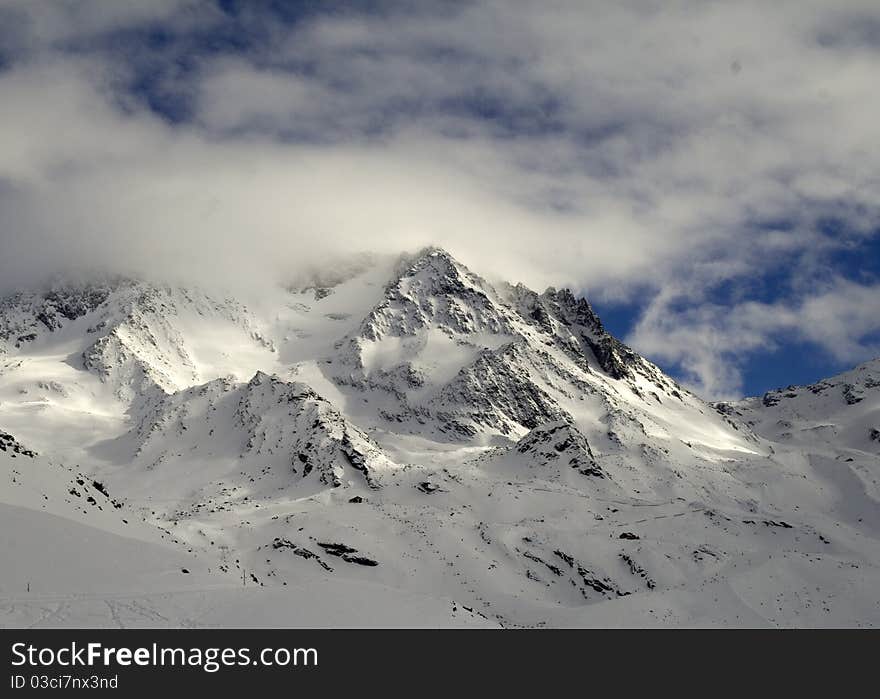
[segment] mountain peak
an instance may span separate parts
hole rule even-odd
[[[435,326],[447,333],[469,334],[474,332],[511,333],[510,325],[498,301],[496,291],[488,282],[472,272],[441,248],[428,247],[411,258],[405,258],[392,280],[386,287],[384,297],[371,311],[360,328],[358,335],[373,342],[389,336],[410,336],[420,330]]]
[[[410,256],[403,256],[402,262],[397,271],[397,279],[411,277],[426,272],[442,277],[471,276],[476,276],[465,266],[444,249],[436,246],[429,246]]]
[[[406,257],[385,257],[369,269],[334,268],[309,287],[274,290],[250,304],[192,289],[134,281],[110,289],[97,284],[27,293],[0,303],[0,475],[15,498],[95,524],[101,509],[126,508],[120,529],[155,524],[218,571],[250,574],[249,581],[272,588],[321,576],[460,595],[495,617],[520,626],[586,617],[588,607],[628,593],[651,607],[650,592],[702,595],[694,606],[711,609],[725,570],[757,583],[742,612],[764,609],[764,591],[784,573],[801,590],[841,575],[840,589],[859,593],[856,622],[876,607],[876,575],[864,565],[877,550],[876,464],[880,440],[880,362],[871,362],[838,377],[713,410],[607,332],[588,301],[573,290],[489,283],[437,246]],[[823,608],[816,596],[790,618]],[[768,555],[776,564],[762,583]],[[61,466],[76,458],[77,472]],[[840,564],[848,554],[858,567]]]
[[[430,245],[421,249],[414,254],[411,259],[415,262],[425,260],[438,259],[457,263],[454,257],[446,250],[440,246]]]

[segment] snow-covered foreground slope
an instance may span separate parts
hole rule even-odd
[[[39,456],[5,434],[0,461],[0,627],[74,627],[93,626],[144,627],[395,626],[404,627],[441,626],[488,627],[496,624],[451,599],[415,595],[369,582],[362,584],[344,580],[292,581],[290,585],[271,590],[248,584],[247,573],[239,565],[224,566],[216,551],[189,546],[164,530],[144,522],[110,494],[106,486]]]
[[[489,283],[437,248],[412,257],[354,265],[350,272],[244,304],[226,296],[120,280],[16,295],[0,306],[0,427],[11,434],[2,453],[0,623],[196,625],[691,625],[872,626],[880,623],[880,376],[876,362],[820,384],[732,404],[707,405],[607,333],[586,300],[551,288],[541,295],[523,287]]]

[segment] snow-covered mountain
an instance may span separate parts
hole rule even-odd
[[[433,248],[394,260],[370,259],[247,303],[223,294],[115,278],[16,294],[0,301],[0,504],[8,536],[0,553],[17,571],[0,577],[0,623],[78,623],[136,624],[431,625],[875,625],[880,623],[880,363],[870,363],[833,379],[735,403],[707,404],[607,332],[588,302],[567,290],[537,291],[483,279],[442,250]],[[79,600],[88,579],[48,581],[44,539],[58,536],[68,521],[66,552],[103,571],[90,536],[123,561],[150,547],[131,575],[94,580],[94,589],[113,593],[113,603]]]
[[[751,398],[738,402],[716,404],[716,410],[747,424],[752,430],[770,440],[787,444],[800,444],[810,451],[825,450],[836,455],[879,454],[880,450],[880,432],[878,428],[880,405],[880,359],[875,359],[837,376],[806,386],[793,386],[768,392],[759,398]]]

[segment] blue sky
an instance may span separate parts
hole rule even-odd
[[[611,330],[703,395],[722,399],[820,378],[880,354],[880,112],[875,85],[880,69],[880,5],[865,1],[611,3],[559,0],[537,3],[486,0],[434,3],[380,2],[246,2],[202,0],[7,1],[0,9],[0,245],[0,278],[8,288],[83,265],[145,275],[258,284],[285,279],[359,249],[393,252],[438,243],[485,275],[542,287],[570,285],[588,295]]]

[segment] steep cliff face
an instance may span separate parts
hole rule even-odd
[[[33,292],[18,293],[4,299],[0,303],[0,349],[20,349],[24,344],[35,341],[39,335],[59,330],[67,323],[94,312],[107,302],[111,295],[125,284],[121,279],[106,282],[77,286],[58,285],[41,293]]]
[[[647,429],[667,433],[691,424],[684,437],[689,441],[708,441],[713,447],[723,443],[741,443],[743,439],[699,399],[687,392],[650,363],[607,333],[586,299],[577,299],[569,290],[550,289],[540,294],[523,286],[493,285],[474,274],[442,250],[429,249],[403,262],[363,322],[335,345],[321,365],[322,373],[342,391],[376,407],[363,419],[377,428],[451,442],[494,443],[517,439],[545,422],[568,422],[601,441],[606,441],[608,421],[630,423],[617,431],[611,447],[639,448],[626,435]]]
[[[261,482],[260,488],[275,491],[287,487],[294,489],[301,482],[311,482],[313,487],[339,487],[345,480],[356,479],[373,488],[379,488],[382,471],[392,465],[374,441],[307,385],[299,382],[290,383],[258,371],[247,383],[239,383],[231,379],[220,379],[150,401],[135,429],[123,437],[119,446],[130,456],[132,464],[149,470],[178,468],[179,460],[198,461],[214,471],[203,474],[206,479],[225,474],[224,468],[232,468],[252,483]]]

